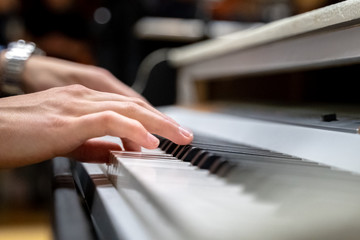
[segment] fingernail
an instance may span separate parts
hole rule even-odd
[[[187,138],[189,138],[193,136],[193,133],[188,130],[183,128],[184,127],[179,127],[179,132],[184,136]]]
[[[154,145],[158,146],[159,144],[159,139],[154,136],[150,133],[148,133],[148,138],[147,136],[148,143],[149,141],[152,145],[156,146]]]

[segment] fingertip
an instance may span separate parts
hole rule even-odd
[[[147,136],[147,143],[149,144],[147,148],[152,149],[154,149],[158,147],[159,145],[159,139],[150,133],[148,133]]]
[[[193,137],[193,132],[190,130],[180,126],[179,127],[178,129],[181,136],[182,136],[182,140],[180,144],[184,145],[189,144],[192,142],[194,135]]]
[[[181,145],[185,145],[190,144],[193,140],[193,132],[190,130],[183,127],[179,126],[172,135],[166,136],[164,134],[164,137],[172,141],[177,144]]]
[[[178,128],[181,135],[186,138],[188,139],[192,139],[193,138],[193,134],[192,131],[189,130],[183,127],[179,126],[179,128]]]

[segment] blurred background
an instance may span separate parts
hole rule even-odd
[[[150,54],[160,49],[177,47],[216,37],[249,28],[339,2],[338,0],[152,0],[0,0],[0,44],[5,45],[9,42],[22,39],[34,42],[50,56],[56,57],[86,64],[93,64],[106,68],[122,81],[130,86],[134,84],[140,63]],[[35,225],[40,227],[34,239],[51,239],[49,208],[51,210],[51,169],[49,162],[13,170],[0,170],[0,239],[16,239],[13,231],[10,235],[4,235],[15,226],[15,232],[20,233],[19,223],[26,228],[36,229]],[[147,86],[140,92],[155,106],[175,104],[175,82],[176,70],[171,68],[166,62],[159,61],[149,77]],[[27,239],[32,239],[30,234]]]
[[[133,85],[139,64],[148,54],[158,49],[176,47],[229,33],[297,14],[338,2],[340,0],[0,0],[0,44],[5,44],[20,38],[36,42],[48,55],[86,64],[94,64],[108,69],[117,77],[128,85]],[[150,80],[149,84],[143,93],[154,106],[173,104],[175,100],[174,81],[174,71],[160,64]]]

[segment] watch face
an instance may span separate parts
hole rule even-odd
[[[8,51],[7,51],[5,55],[7,59],[12,59],[12,58],[21,60],[25,60],[32,54],[35,49],[34,45],[25,46],[21,45],[18,48],[18,45],[13,45],[15,46],[10,47]]]
[[[29,54],[24,54],[23,52],[11,51],[6,53],[6,57],[8,60],[13,59],[22,60],[26,60],[26,59],[28,55]]]

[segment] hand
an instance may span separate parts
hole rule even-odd
[[[191,142],[193,137],[191,133],[185,130],[172,120],[152,107],[147,103],[137,98],[128,97],[116,94],[97,91],[78,85],[69,85],[71,86],[52,88],[45,91],[0,99],[0,167],[13,167],[40,162],[58,156],[69,156],[81,161],[94,162],[108,162],[109,149],[120,150],[120,146],[115,144],[92,139],[106,135],[116,136],[128,140],[124,147],[132,149],[138,145],[151,149],[156,148],[160,142],[151,133],[163,136],[179,144],[187,144]]]
[[[107,70],[99,67],[72,62],[55,58],[43,56],[32,56],[26,61],[23,74],[23,79],[24,91],[28,93],[45,90],[50,88],[75,84],[80,84],[89,88],[99,91],[115,93],[131,97],[137,97],[143,100],[145,100],[142,96],[120,81]]]

